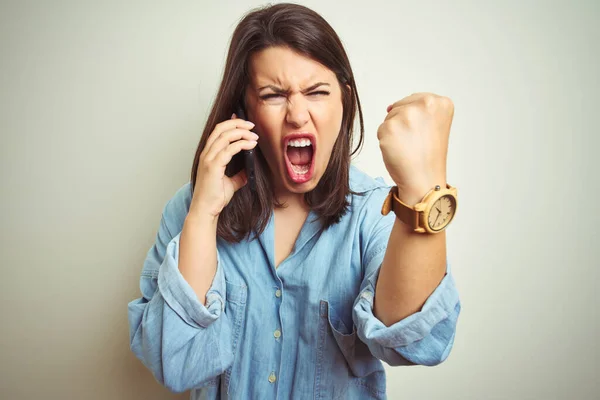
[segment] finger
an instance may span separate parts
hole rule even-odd
[[[402,99],[392,104],[387,107],[387,111],[388,113],[395,108],[398,107],[408,104],[409,104],[417,100],[421,97],[422,93],[415,93]]]
[[[250,130],[255,126],[252,122],[237,118],[224,121],[216,125],[215,128],[207,140],[205,147],[205,149],[210,147],[214,142],[222,133],[236,128]]]
[[[240,128],[250,130],[255,126],[252,122],[244,120],[237,118],[233,119],[227,120],[216,125],[213,131],[207,140],[205,147],[206,148],[210,147],[214,142],[222,133],[233,129]],[[233,116],[236,114],[232,114],[232,118]]]
[[[434,95],[430,93],[414,93],[392,104],[387,107],[387,112],[389,112],[393,109],[397,107],[412,103],[413,102],[417,101],[424,97],[429,95],[432,96]]]
[[[235,192],[247,184],[247,175],[245,169],[242,169],[242,170],[233,176],[229,178],[232,183],[234,192]]]
[[[404,105],[393,108],[386,116],[384,120],[385,121],[386,121],[395,117],[399,114],[404,113],[406,108],[408,105],[409,104],[404,104]]]
[[[232,159],[234,155],[238,153],[243,150],[251,150],[256,146],[257,142],[252,140],[240,140],[230,144],[227,148],[226,148],[220,152],[214,161],[221,167],[226,167]]]
[[[215,140],[211,146],[211,148],[207,150],[206,157],[209,160],[214,158],[224,149],[232,143],[241,140],[251,140],[256,141],[259,137],[254,133],[244,129],[235,129],[223,133]]]

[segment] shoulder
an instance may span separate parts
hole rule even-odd
[[[357,194],[352,194],[351,203],[355,205],[373,202],[378,202],[381,204],[387,195],[391,187],[390,185],[386,184],[382,176],[373,178],[355,166],[353,164],[350,168],[350,189]]]
[[[381,211],[385,198],[388,196],[391,186],[386,183],[382,177],[378,177],[374,178],[354,166],[351,166],[350,175],[350,188],[355,193],[351,195],[350,206],[351,215],[358,227],[358,231],[363,239],[369,242],[372,238],[387,243],[395,218],[393,214],[383,215]]]
[[[168,201],[164,207],[162,217],[167,228],[173,237],[176,235],[183,229],[183,224],[188,213],[192,198],[191,183],[189,182],[181,186]]]

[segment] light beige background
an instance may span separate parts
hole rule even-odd
[[[454,351],[442,366],[388,368],[389,399],[599,399],[600,393],[598,308],[600,195],[596,155],[599,147],[600,4],[596,1],[558,2],[531,1],[437,2],[363,0],[350,2],[304,2],[322,14],[338,32],[347,47],[355,71],[366,120],[366,145],[356,164],[373,175],[386,175],[375,134],[388,104],[416,91],[431,91],[451,97],[457,105],[449,152],[448,180],[460,189],[460,212],[448,233],[449,253],[463,303]],[[221,74],[229,37],[243,12],[261,3],[250,1],[37,1],[2,1],[0,8],[1,253],[0,298],[0,399],[183,399],[186,395],[170,395],[128,350],[127,302],[139,296],[138,280],[145,254],[153,242],[163,205],[188,179],[194,152]]]

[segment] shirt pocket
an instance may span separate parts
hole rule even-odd
[[[346,388],[348,384],[357,385],[364,387],[374,394],[385,395],[385,374],[382,362],[373,356],[367,346],[358,337],[354,325],[351,330],[345,325],[341,316],[327,301],[321,299],[319,310],[319,340],[317,348],[317,381],[316,390],[317,398],[338,398],[343,386]]]
[[[231,348],[233,355],[233,365],[225,371],[225,377],[224,386],[229,394],[230,392],[230,379],[232,372],[240,363],[236,362],[239,358],[237,350],[245,319],[246,311],[247,286],[235,284],[229,281],[225,280],[226,284],[226,301],[225,312],[231,322]]]

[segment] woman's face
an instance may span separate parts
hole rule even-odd
[[[258,146],[265,157],[273,176],[275,189],[278,195],[289,193],[303,193],[313,190],[323,175],[328,164],[334,144],[340,131],[343,113],[341,89],[334,73],[323,65],[284,47],[271,47],[253,55],[249,61],[251,81],[246,90],[246,104],[248,119],[255,123],[255,132],[259,135]]]

